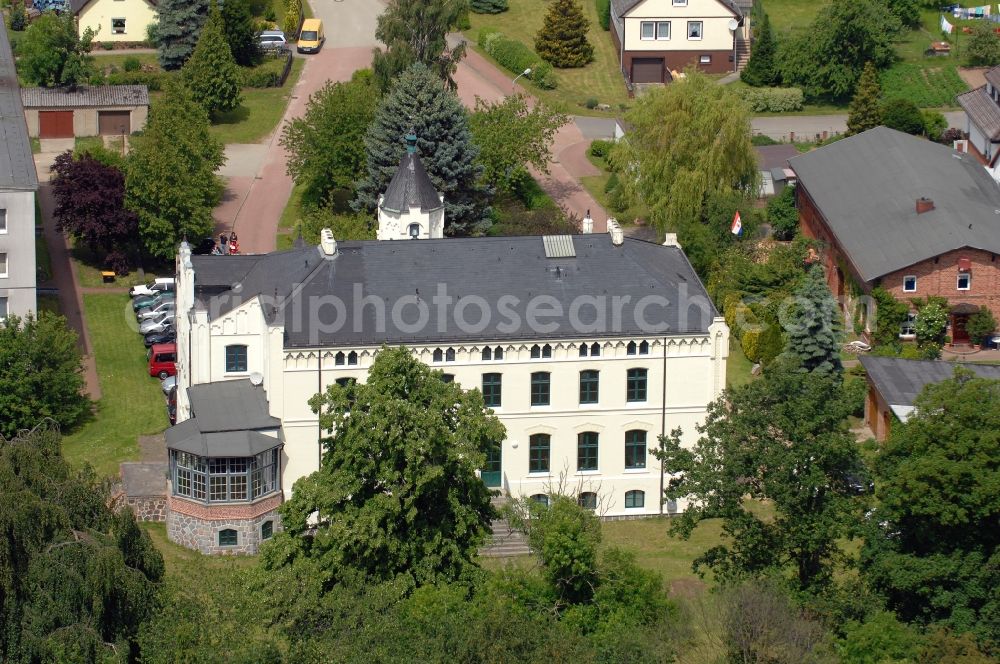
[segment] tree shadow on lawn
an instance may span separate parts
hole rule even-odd
[[[212,125],[234,125],[246,121],[250,116],[250,109],[246,106],[242,104],[233,111],[216,113],[212,115]]]

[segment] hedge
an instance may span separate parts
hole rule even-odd
[[[736,88],[739,94],[749,105],[753,112],[774,112],[778,113],[798,111],[802,109],[804,97],[801,88],[761,88],[741,87]]]
[[[110,85],[146,85],[149,91],[158,91],[162,89],[164,83],[172,74],[161,71],[152,72],[144,71],[119,71],[108,74],[105,78],[105,84]]]
[[[610,30],[610,0],[596,0],[596,7],[598,18],[598,22],[602,29],[606,31]]]
[[[552,65],[544,61],[533,51],[523,43],[506,37],[496,29],[490,28],[481,28],[479,35],[478,45],[503,67],[516,74],[520,74],[530,67],[531,73],[528,77],[541,88],[552,89],[556,87],[557,83]]]
[[[242,68],[242,86],[252,88],[262,88],[281,87],[288,75],[292,61],[292,56],[290,51],[280,57],[268,58],[260,65],[250,68]]]

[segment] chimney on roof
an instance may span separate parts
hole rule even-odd
[[[617,221],[613,218],[609,218],[607,222],[607,226],[613,246],[622,246],[624,237],[623,230]]]
[[[593,229],[594,223],[588,208],[586,215],[582,221],[582,233],[587,234],[593,234]]]
[[[925,197],[921,197],[916,200],[916,211],[917,215],[934,210],[935,206],[933,200],[929,198]]]
[[[681,248],[677,237],[677,233],[665,233],[665,241],[663,242],[663,246]]]
[[[324,228],[321,232],[321,241],[320,245],[325,256],[334,256],[337,252],[337,244],[332,230],[328,228]]]

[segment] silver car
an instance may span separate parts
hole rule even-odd
[[[139,332],[144,335],[154,331],[160,332],[172,328],[174,321],[174,311],[163,314],[159,317],[145,320],[140,323]]]
[[[266,30],[261,32],[259,39],[259,46],[262,51],[283,51],[287,46],[286,38],[283,32],[279,30]]]

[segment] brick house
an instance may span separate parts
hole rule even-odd
[[[881,126],[791,159],[789,163],[798,178],[796,198],[803,235],[823,241],[822,258],[831,290],[850,312],[853,296],[881,286],[901,300],[934,296],[946,298],[950,307],[949,333],[956,345],[970,342],[964,327],[969,315],[985,304],[1000,319],[1000,191],[1000,187],[974,156]],[[905,325],[900,335],[913,333]]]
[[[987,70],[984,75],[985,84],[960,95],[955,98],[966,114],[966,123],[965,130],[968,136],[968,149],[984,163],[992,167],[996,165],[997,159],[1000,154],[1000,66]]]

